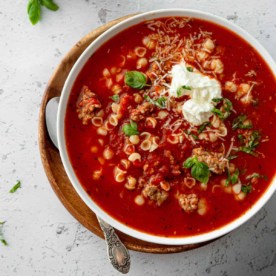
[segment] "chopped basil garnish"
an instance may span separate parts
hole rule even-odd
[[[269,178],[265,175],[262,175],[258,173],[254,173],[252,174],[247,176],[246,179],[259,178],[261,178],[266,180]]]
[[[125,73],[125,77],[124,79],[126,84],[131,87],[137,89],[141,89],[145,87],[146,86],[151,86],[146,83],[147,81],[146,75],[145,74],[138,71],[129,71]]]
[[[219,109],[214,107],[211,112],[214,114],[218,115],[219,118],[223,120],[227,118],[231,115],[231,111],[233,106],[232,103],[229,99],[225,98],[213,98],[212,101],[218,103],[222,102],[223,104],[221,108]]]
[[[11,188],[9,192],[11,193],[15,193],[17,190],[17,189],[21,187],[21,182],[20,181],[16,181],[18,182]]]
[[[115,94],[115,95],[109,97],[115,102],[118,103],[120,98],[119,95]]]
[[[202,183],[207,183],[209,179],[210,174],[209,167],[203,162],[198,161],[197,157],[195,155],[194,157],[190,157],[183,163],[183,167],[186,168],[191,168],[191,174],[194,178]]]
[[[184,85],[180,87],[177,89],[177,96],[180,97],[182,96],[183,92],[183,90],[189,90],[189,91],[193,89],[189,86]]]
[[[192,72],[193,72],[193,67],[186,67],[187,71]]]
[[[252,124],[250,123],[244,123],[247,118],[247,116],[245,115],[241,115],[239,116],[233,120],[232,129],[250,129],[252,128]]]
[[[151,98],[147,95],[143,97],[146,99],[144,100],[146,100],[160,108],[163,109],[166,107],[166,99],[165,97],[161,97],[155,100]]]
[[[229,183],[234,184],[236,184],[238,182],[239,176],[239,171],[237,168],[233,174],[230,174],[228,170],[228,176],[228,177],[226,181],[226,185],[229,185]]]
[[[250,185],[243,185],[241,189],[241,191],[247,194],[251,192],[252,190],[252,186]]]
[[[209,122],[205,122],[201,125],[200,126],[198,130],[198,134],[202,133],[205,129],[207,126],[211,125],[211,123]]]
[[[122,128],[122,129],[126,136],[136,135],[140,134],[139,133],[137,126],[137,123],[132,121],[130,121],[130,124],[125,124]]]
[[[259,144],[261,137],[258,131],[253,131],[249,139],[249,140],[246,145],[243,145],[239,150],[248,154],[254,155],[254,156],[256,155],[255,150],[256,148]],[[239,139],[241,138],[239,137],[238,137]],[[244,142],[244,139],[243,140]]]
[[[7,246],[8,244],[5,239],[3,235],[3,226],[5,222],[0,222],[0,240],[3,245]]]
[[[231,155],[227,157],[228,160],[232,160],[238,157],[237,155]]]
[[[192,136],[195,140],[199,140],[199,137],[193,133],[189,132],[191,131],[184,130],[184,132],[188,135]]]

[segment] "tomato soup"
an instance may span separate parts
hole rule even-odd
[[[90,58],[77,77],[70,95],[65,118],[65,133],[67,150],[74,170],[81,184],[94,201],[108,214],[127,226],[150,234],[167,237],[181,237],[201,234],[217,229],[241,216],[258,200],[270,184],[275,174],[275,136],[276,86],[275,77],[259,54],[243,39],[227,29],[206,21],[183,17],[157,19],[141,23],[123,31],[101,46]]]

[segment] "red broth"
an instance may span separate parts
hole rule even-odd
[[[183,29],[170,23],[175,19],[162,18],[154,21],[162,22],[158,25],[143,22],[120,33],[101,46],[89,59],[76,79],[70,95],[65,118],[65,133],[67,149],[73,169],[83,187],[95,202],[108,214],[127,226],[151,234],[168,237],[188,236],[205,233],[217,229],[241,216],[255,203],[266,190],[275,174],[275,123],[275,94],[276,84],[274,76],[265,62],[251,46],[241,38],[223,27],[197,19],[190,20]],[[223,123],[227,129],[227,136],[213,142],[197,139],[201,135],[195,131],[196,146],[192,143],[188,133],[186,122],[183,128],[186,132],[183,141],[176,144],[165,142],[155,150],[151,152],[139,150],[141,161],[132,164],[126,172],[138,181],[140,176],[145,174],[145,169],[154,168],[149,180],[161,191],[160,182],[164,180],[171,186],[166,199],[159,207],[155,200],[142,194],[143,187],[137,182],[133,191],[125,188],[126,180],[118,183],[114,179],[114,168],[124,159],[128,160],[129,156],[123,151],[127,138],[121,127],[129,122],[129,115],[137,106],[133,94],[138,92],[143,96],[143,91],[132,88],[125,84],[123,78],[125,71],[118,72],[113,68],[118,68],[123,56],[127,58],[123,70],[134,70],[149,74],[153,67],[149,61],[156,49],[148,49],[142,42],[143,38],[159,31],[165,32],[162,26],[170,24],[176,35],[186,38],[203,31],[203,35],[194,41],[202,43],[212,32],[211,39],[215,41],[216,52],[223,64],[223,72],[214,75],[209,69],[205,74],[214,76],[221,82],[223,95],[232,102],[234,111]],[[231,144],[231,138],[235,137],[235,147],[243,147],[238,135],[252,135],[253,129],[261,133],[261,138],[253,155],[240,151],[233,151],[230,155],[239,157],[229,161],[239,172],[239,181],[245,188],[240,199],[233,193],[231,179],[227,187],[221,184],[223,180],[229,179],[229,168],[220,174],[211,173],[206,191],[198,180],[193,187],[189,188],[183,184],[183,177],[191,177],[190,169],[182,167],[183,162],[191,156],[193,148],[198,147],[217,152],[221,150],[223,143],[226,153]],[[118,126],[107,131],[107,135],[99,135],[95,126],[90,121],[84,125],[79,118],[76,109],[83,86],[86,86],[95,93],[102,106],[104,120],[112,113],[111,96],[118,92],[122,113]],[[178,193],[189,195],[194,193],[199,199],[204,198],[204,214],[200,215],[197,211],[189,212],[182,209],[177,198]],[[255,83],[251,92],[252,102],[244,104],[237,96],[238,92],[230,93],[225,87],[225,82],[232,80],[239,88],[241,83]],[[146,131],[163,137],[165,132],[162,128],[167,121],[158,120],[156,128],[152,129],[142,120],[137,123],[139,133]],[[244,113],[253,125],[252,129],[232,129],[233,120]],[[137,58],[133,53],[136,46],[147,48],[145,57],[149,63],[144,67],[137,69]],[[170,152],[181,175],[173,175],[168,159],[164,155],[164,149]],[[185,61],[194,68],[202,72],[202,64],[186,57]],[[107,146],[115,155],[109,160],[103,159],[103,151]],[[136,195],[142,195],[144,202],[141,206],[135,203]],[[258,173],[262,177],[250,178],[253,173]],[[110,72],[103,77],[103,71],[106,67]],[[98,178],[93,176],[98,169],[101,173]],[[155,115],[162,110],[155,106]],[[148,77],[147,81],[152,86],[152,80]],[[154,94],[160,88],[155,86]],[[112,79],[113,85],[108,87]],[[121,86],[115,88],[115,84]]]

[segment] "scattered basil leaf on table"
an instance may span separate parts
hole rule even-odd
[[[131,87],[137,89],[141,89],[145,87],[146,86],[151,86],[147,84],[147,79],[145,74],[138,71],[129,71],[125,73],[125,77],[124,79],[126,84]]]
[[[29,0],[27,7],[27,14],[28,12],[29,19],[33,25],[37,24],[41,19],[41,6],[43,6],[52,11],[56,11],[60,8],[59,7],[53,0]]]
[[[41,16],[41,11],[40,4],[39,0],[29,0],[27,8],[28,15],[31,22],[34,26],[39,20],[40,22]]]
[[[48,9],[53,11],[57,11],[59,8],[59,7],[56,3],[55,4],[53,0],[40,0],[41,4],[42,5],[44,6]]]
[[[122,129],[126,136],[137,135],[139,134],[138,127],[137,128],[137,123],[132,121],[130,121],[130,124],[125,124],[122,128]]]
[[[1,222],[0,220],[0,240],[3,245],[7,246],[8,244],[5,239],[3,235],[3,226],[5,223],[6,222]]]
[[[17,190],[17,189],[21,187],[21,182],[20,181],[16,181],[18,182],[11,188],[9,192],[11,193],[15,193]]]

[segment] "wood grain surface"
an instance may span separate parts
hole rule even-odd
[[[49,81],[42,100],[39,118],[39,129],[38,138],[41,157],[45,172],[54,191],[62,203],[71,214],[84,226],[99,237],[103,238],[103,234],[101,230],[95,215],[82,200],[77,193],[70,182],[63,167],[59,153],[51,141],[48,135],[45,122],[45,110],[47,102],[52,98],[60,95],[65,81],[72,67],[81,54],[87,47],[90,43],[109,28],[127,18],[133,15],[129,15],[112,21],[92,31],[80,40],[69,52],[63,59],[53,74]],[[171,253],[187,251],[201,246],[207,243],[178,246],[170,246],[151,243],[139,240],[129,236],[121,232],[117,231],[118,236],[123,241],[127,248],[138,251],[152,253]]]

